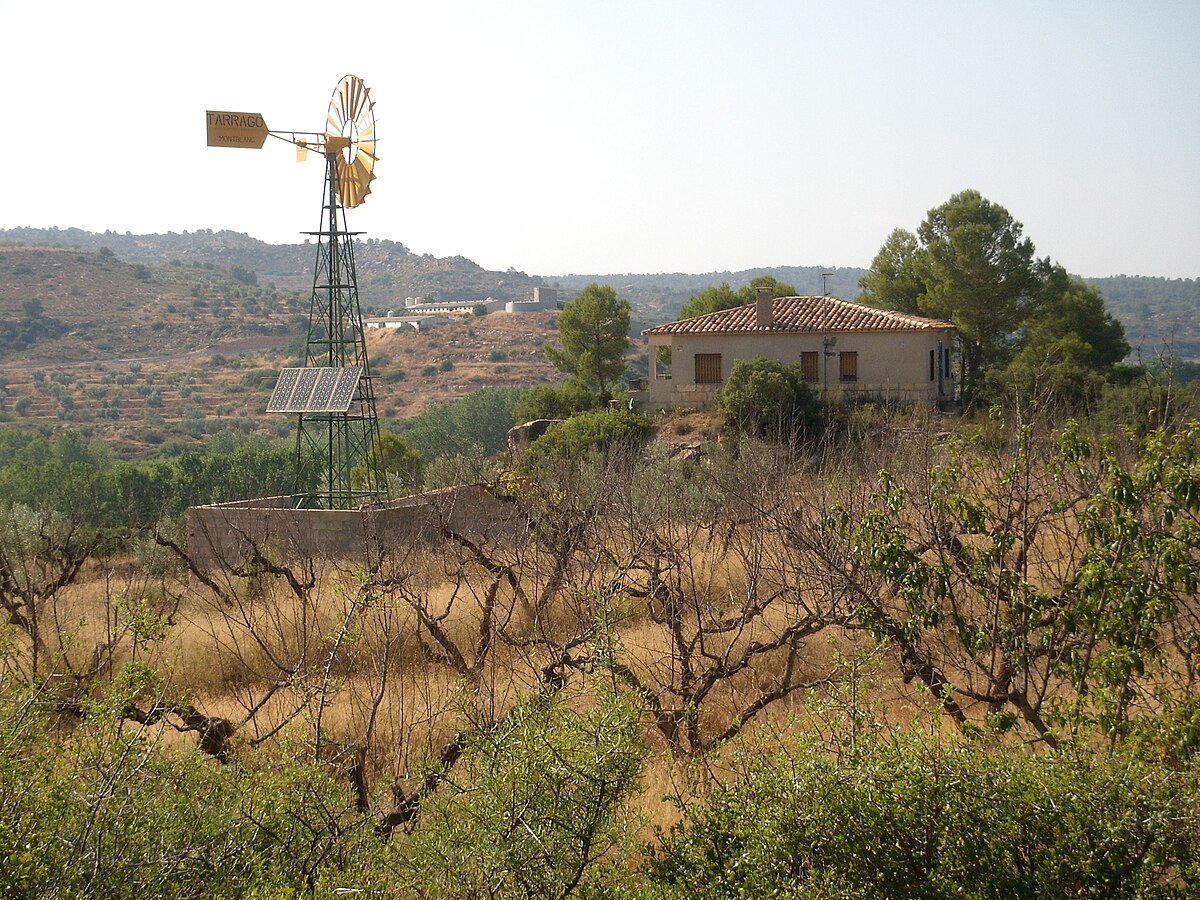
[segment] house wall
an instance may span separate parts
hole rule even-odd
[[[511,313],[536,312],[544,310],[558,309],[558,290],[538,286],[534,286],[532,299],[512,301],[507,302],[504,307],[506,312]]]
[[[491,313],[503,309],[506,301],[489,298],[484,300],[452,301],[440,302],[407,302],[412,298],[406,298],[405,311],[408,316],[421,315],[468,315],[472,313],[475,306],[482,305]]]
[[[418,333],[432,327],[448,324],[452,321],[444,316],[423,316],[419,317],[373,317],[364,319],[364,326],[368,329],[394,329],[409,328]]]
[[[698,409],[712,404],[738,359],[750,359],[757,355],[789,364],[800,364],[802,351],[818,352],[819,378],[813,386],[817,392],[830,395],[860,392],[878,394],[890,399],[933,403],[939,400],[937,373],[932,381],[929,376],[929,351],[951,347],[951,329],[907,332],[844,332],[825,335],[819,333],[764,335],[674,335],[649,338],[652,370],[657,346],[670,346],[672,353],[671,375],[650,378],[648,402],[653,409],[678,405]],[[721,384],[697,384],[695,380],[695,355],[708,353],[721,353]],[[838,353],[856,351],[858,376],[855,382],[841,382]],[[942,383],[944,398],[953,395],[952,372],[945,371]],[[823,353],[823,339],[832,339],[828,355]]]

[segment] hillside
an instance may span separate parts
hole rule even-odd
[[[686,300],[701,289],[725,281],[736,287],[759,275],[770,275],[796,286],[801,294],[827,291],[837,297],[854,298],[859,294],[858,280],[867,270],[855,267],[781,266],[690,274],[686,273],[529,275],[512,269],[504,272],[490,271],[461,256],[441,258],[415,253],[400,242],[370,238],[356,243],[356,260],[364,312],[372,314],[402,307],[408,296],[433,300],[526,299],[537,284],[557,287],[568,296],[594,281],[611,284],[632,303],[634,331],[673,318]],[[124,270],[110,264],[110,277],[142,264],[164,288],[157,295],[166,297],[177,286],[188,296],[197,284],[194,274],[201,273],[200,289],[219,290],[221,283],[235,287],[228,274],[234,271],[267,283],[278,293],[298,292],[305,301],[311,285],[313,247],[310,243],[271,245],[241,233],[224,230],[142,235],[112,232],[96,233],[75,229],[0,228],[0,249],[73,251],[127,264]],[[1125,326],[1132,345],[1153,356],[1168,346],[1180,357],[1200,360],[1200,280],[1121,275],[1084,278],[1100,290],[1113,313]],[[0,316],[11,317],[4,305],[20,304],[71,273],[39,271],[23,280],[0,262]],[[134,312],[135,328],[146,312],[153,319],[156,307],[141,308],[138,298],[148,296],[150,286],[126,279],[124,283],[109,282],[113,290],[127,290],[126,305],[113,311],[118,318]],[[222,321],[208,324],[241,327],[232,308]],[[140,334],[135,330],[125,335],[136,343]],[[12,346],[11,340],[0,347],[6,356]],[[218,338],[229,329],[217,329]]]
[[[57,230],[14,229],[0,232],[0,420],[48,428],[67,422],[111,441],[122,455],[139,455],[164,442],[190,443],[218,430],[288,434],[292,423],[264,416],[263,409],[278,368],[299,356],[307,324],[313,245],[270,245],[233,231],[143,235]],[[537,283],[560,288],[565,299],[591,281],[613,284],[632,303],[634,331],[673,318],[690,295],[722,280],[738,286],[757,274],[770,274],[806,293],[821,292],[823,271],[829,293],[852,298],[864,269],[778,266],[733,272],[555,276],[542,278],[515,271],[491,272],[462,257],[439,258],[416,254],[393,241],[367,240],[355,246],[362,304],[367,314],[402,308],[406,297],[434,299],[525,299]],[[383,418],[416,416],[427,403],[457,398],[483,387],[523,387],[557,379],[540,348],[554,337],[553,314],[511,316],[498,313],[422,333],[372,334],[369,339]],[[1184,359],[1200,359],[1200,281],[1130,276],[1086,279],[1102,292],[1142,359],[1170,350]]]
[[[110,251],[86,252],[44,247],[0,246],[0,357],[5,365],[34,361],[58,364],[137,356],[157,356],[191,352],[210,344],[247,337],[277,337],[281,340],[296,329],[299,316],[307,311],[307,296],[258,283],[254,274],[235,268],[219,269],[211,264],[154,266],[122,260]]]
[[[1104,297],[1108,308],[1125,327],[1129,343],[1144,360],[1169,352],[1183,359],[1200,361],[1200,279],[1169,279],[1157,277],[1119,275],[1105,278],[1085,278],[1087,282],[1097,288]]]
[[[113,441],[121,453],[136,454],[163,440],[191,441],[217,429],[284,432],[288,425],[261,415],[277,369],[298,356],[305,334],[311,282],[313,245],[273,246],[231,232],[143,236],[23,230],[4,232],[0,247],[0,412],[20,424],[75,423]],[[382,416],[415,416],[429,400],[453,399],[483,386],[525,386],[552,377],[541,351],[542,344],[553,336],[552,315],[477,319],[428,334],[372,334],[370,341]],[[361,296],[366,314],[402,307],[406,296],[447,299],[528,298],[534,280],[520,273],[491,273],[460,257],[441,259],[416,255],[391,242],[364,242],[356,248]]]
[[[226,271],[237,265],[283,288],[307,292],[311,289],[314,254],[313,243],[271,245],[239,232],[203,230],[194,232],[143,235],[121,234],[110,231],[99,234],[76,229],[17,229],[0,230],[0,244],[73,250],[97,253],[107,250],[125,262],[188,268],[200,267]],[[517,271],[492,272],[461,256],[441,258],[413,253],[401,243],[387,240],[368,239],[355,241],[355,259],[362,299],[368,315],[403,305],[405,297],[421,297],[429,300],[528,299],[534,286],[545,282]]]
[[[0,364],[0,420],[28,428],[70,425],[90,437],[105,439],[122,457],[136,457],[168,445],[176,451],[198,443],[208,435],[225,431],[283,436],[294,434],[294,416],[267,416],[265,408],[280,367],[299,364],[302,340],[275,337],[227,340],[175,355],[39,365],[34,363]],[[484,387],[527,387],[559,378],[542,353],[543,343],[553,337],[553,313],[510,315],[495,313],[486,317],[466,319],[426,333],[369,331],[366,338],[376,384],[377,411],[382,419],[406,419],[420,414],[428,404],[458,399]]]

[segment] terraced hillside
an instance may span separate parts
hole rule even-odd
[[[288,434],[294,425],[290,417],[266,416],[264,409],[280,366],[299,363],[306,326],[308,292],[281,289],[240,265],[127,263],[106,252],[11,246],[0,249],[0,419],[14,424],[50,428],[69,424],[111,441],[116,452],[133,457],[165,444],[187,445],[224,430]],[[510,315],[493,312],[422,333],[368,332],[380,416],[400,418],[416,415],[430,402],[455,399],[483,387],[519,387],[556,380],[541,348],[554,335],[553,313]]]
[[[264,410],[280,366],[299,363],[297,340],[242,338],[171,356],[80,363],[38,364],[0,364],[0,420],[25,427],[73,426],[109,441],[121,456],[139,456],[165,444],[180,448],[197,443],[207,435],[229,430],[286,435],[293,433],[295,417],[267,415]],[[457,399],[483,387],[522,387],[555,381],[558,375],[546,361],[541,346],[553,333],[553,313],[514,315],[494,313],[486,317],[466,319],[423,334],[370,331],[366,337],[374,371],[378,413],[384,418],[408,418],[418,414],[430,403]]]
[[[161,356],[192,352],[230,339],[283,337],[294,332],[308,302],[300,293],[260,284],[255,274],[239,267],[223,269],[204,264],[153,266],[122,261],[112,253],[7,246],[0,248],[0,358],[6,366],[21,362],[43,361],[56,364],[142,356]]]

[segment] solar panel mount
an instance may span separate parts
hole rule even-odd
[[[282,369],[266,409],[267,413],[347,413],[356,396],[363,370],[361,366],[345,367],[303,367]]]

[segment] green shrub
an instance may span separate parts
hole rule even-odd
[[[835,754],[811,742],[801,744],[786,756],[752,760],[737,781],[715,791],[664,838],[650,872],[660,885],[689,898],[767,896],[916,898],[1103,897],[1107,898],[1192,897],[1200,886],[1200,782],[1196,768],[1172,769],[1120,755],[1104,758],[1086,751],[1038,756],[959,741],[910,736],[889,740],[871,739]]]
[[[239,283],[247,285],[257,285],[257,274],[251,270],[239,265],[235,264],[230,267],[230,275],[233,280]]]
[[[597,409],[602,403],[602,399],[582,382],[576,379],[571,379],[556,385],[538,385],[527,391],[518,402],[514,411],[515,424],[521,424],[538,419],[564,419],[581,412]]]
[[[442,456],[473,452],[473,448],[479,448],[486,454],[496,453],[504,449],[508,430],[512,421],[513,409],[521,393],[517,388],[483,388],[455,401],[429,404],[421,414],[403,423],[396,430],[403,432],[409,444],[429,461]]]
[[[424,460],[421,453],[411,447],[404,436],[390,431],[385,430],[380,432],[375,448],[375,452],[380,471],[386,479],[392,496],[403,496],[420,490],[423,480]],[[365,466],[356,466],[352,472],[352,480],[356,488],[362,488],[367,486],[367,474]]]
[[[800,365],[789,365],[757,356],[750,360],[736,360],[727,382],[718,395],[719,406],[731,423],[746,431],[761,435],[770,435],[783,439],[813,436],[819,428],[821,421],[821,405],[805,379]]]
[[[469,735],[463,757],[442,787],[423,807],[419,826],[397,843],[394,865],[421,898],[493,897],[563,898],[614,879],[614,870],[622,867],[630,852],[631,820],[623,802],[636,787],[644,753],[635,711],[617,696],[603,695],[584,712],[574,712],[562,698],[537,696],[516,708],[497,723]]]
[[[331,895],[334,888],[363,882],[366,862],[379,860],[379,845],[355,808],[353,794],[310,764],[280,756],[222,766],[198,752],[165,751],[158,746],[155,729],[119,722],[116,712],[143,687],[145,673],[133,668],[122,675],[115,691],[86,705],[86,715],[69,733],[56,733],[42,704],[5,701],[0,711],[0,895],[7,898],[84,897],[136,898]]]
[[[242,375],[238,383],[240,387],[247,388],[256,388],[265,386],[266,383],[276,378],[279,374],[277,370],[264,368],[257,368],[249,370]]]
[[[553,460],[578,461],[595,452],[605,453],[640,446],[649,434],[651,421],[643,415],[620,409],[603,409],[581,413],[563,421],[554,423],[530,447],[522,458],[521,464],[524,471],[532,472],[543,463]]]

